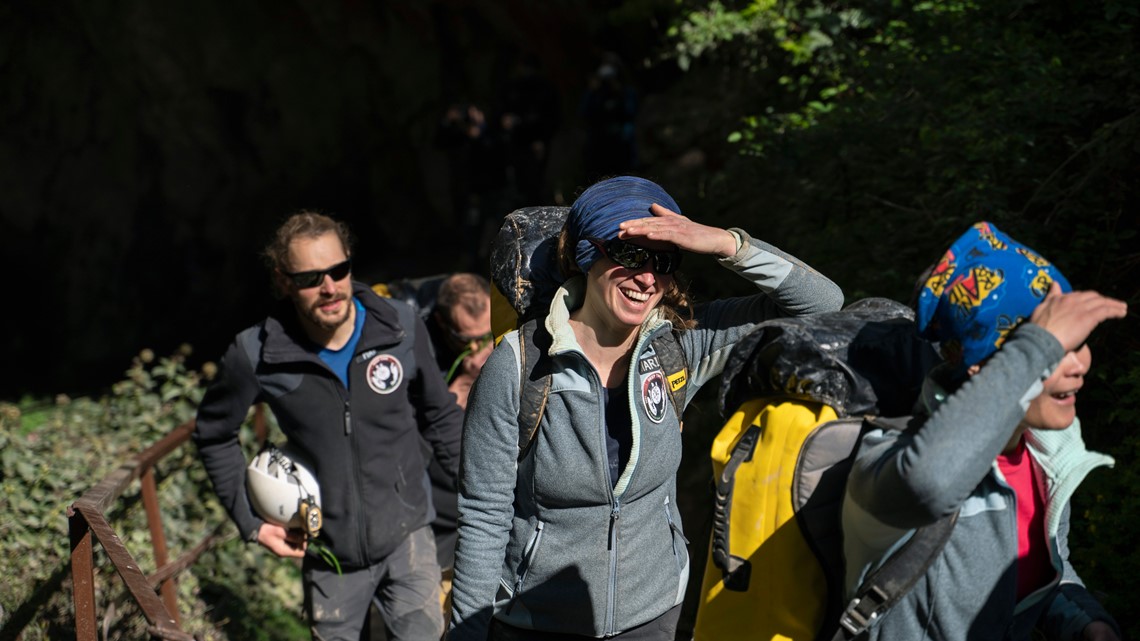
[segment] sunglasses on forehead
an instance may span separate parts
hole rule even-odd
[[[302,289],[312,288],[318,286],[323,282],[326,275],[331,277],[333,281],[339,281],[347,277],[351,270],[351,260],[345,260],[326,269],[290,273],[284,272],[286,276],[290,278],[295,287]]]
[[[653,263],[653,269],[657,274],[666,275],[673,274],[679,267],[682,256],[680,250],[657,251],[648,249],[617,238],[606,240],[595,238],[587,239],[593,244],[611,260],[621,266],[628,269],[640,269],[652,259]]]

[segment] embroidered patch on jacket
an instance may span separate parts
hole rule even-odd
[[[648,417],[655,423],[661,423],[665,416],[668,404],[665,379],[661,372],[653,372],[642,380],[642,401]]]
[[[396,357],[388,354],[379,354],[367,365],[366,376],[368,384],[373,391],[379,394],[389,394],[396,390],[402,381],[403,376],[402,365]]]
[[[652,371],[662,369],[658,358],[655,355],[649,354],[641,357],[638,366],[638,374],[644,374]]]

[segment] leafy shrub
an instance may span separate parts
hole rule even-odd
[[[1114,470],[1095,472],[1074,498],[1071,539],[1071,554],[1074,564],[1082,578],[1120,623],[1127,638],[1136,638],[1140,631],[1133,607],[1135,595],[1140,588],[1140,578],[1136,570],[1140,565],[1140,551],[1135,544],[1135,533],[1140,527],[1140,495],[1134,489],[1140,485],[1140,471],[1134,462],[1140,459],[1140,435],[1132,431],[1117,447],[1105,448],[1117,460]],[[1140,365],[1134,365],[1128,375],[1113,382],[1118,394],[1112,420],[1135,427],[1140,416]]]
[[[217,370],[207,363],[201,372],[186,371],[187,346],[170,357],[158,359],[147,349],[134,359],[124,381],[115,384],[106,397],[71,399],[61,396],[50,402],[26,400],[17,405],[0,403],[0,513],[17,516],[0,521],[0,534],[8,549],[0,558],[0,568],[6,587],[0,595],[0,640],[22,635],[23,641],[74,637],[74,613],[71,599],[67,507],[114,469],[193,417],[203,392],[202,381]],[[154,468],[162,517],[171,561],[216,530],[226,537],[178,577],[178,603],[183,629],[202,639],[291,639],[308,636],[302,620],[299,566],[240,540],[236,530],[216,500],[193,445],[188,443],[167,456]],[[145,621],[99,544],[95,546],[95,597],[101,635],[106,640],[146,638]],[[107,512],[108,521],[144,572],[154,572],[155,564],[138,482],[131,485]],[[251,424],[243,426],[242,443],[250,451],[256,446]]]

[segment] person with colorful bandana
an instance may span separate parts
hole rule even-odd
[[[1112,458],[1085,450],[1076,413],[1076,397],[1092,364],[1087,338],[1100,323],[1126,315],[1126,304],[1092,291],[1074,291],[1056,266],[986,221],[963,233],[932,269],[919,292],[915,317],[921,336],[937,344],[945,360],[926,377],[917,412],[904,431],[870,430],[863,438],[849,477],[842,518],[849,594],[917,529],[957,512],[957,521],[944,548],[906,596],[871,625],[869,639],[890,641],[999,639],[1022,641],[1042,632],[1047,639],[1119,640],[1119,626],[1087,591],[1069,561],[1068,538],[1071,495],[1090,470],[1112,464]]]
[[[391,640],[438,641],[444,628],[440,602],[440,574],[430,522],[433,514],[425,481],[424,441],[430,445],[435,460],[453,477],[457,471],[462,414],[435,363],[425,325],[408,304],[379,296],[353,279],[348,227],[318,212],[302,211],[285,220],[264,252],[280,302],[264,320],[239,333],[223,357],[219,373],[208,389],[198,410],[194,440],[217,495],[244,537],[283,557],[302,557],[302,583],[313,639],[358,641],[374,594]],[[246,464],[237,436],[251,404],[267,403],[291,445],[309,457],[320,488],[324,524],[318,536],[340,566],[306,552],[306,541],[295,532],[262,519],[253,511],[245,487]]]
[[[509,332],[489,357],[469,396],[461,462],[459,517],[450,641],[611,638],[673,641],[690,565],[676,502],[676,475],[681,456],[680,413],[702,385],[719,375],[734,345],[761,320],[840,309],[843,294],[835,284],[797,259],[741,230],[702,225],[680,214],[678,205],[657,183],[623,175],[593,184],[573,202],[559,241],[559,256],[565,281],[554,297],[543,325],[553,343],[547,352],[553,374],[538,430],[519,458],[520,332]],[[755,288],[752,295],[691,306],[674,276],[683,251],[711,256]],[[688,371],[667,372],[654,345],[683,352]]]

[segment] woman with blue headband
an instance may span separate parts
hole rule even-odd
[[[459,537],[455,569],[451,639],[673,639],[689,574],[689,558],[677,508],[675,477],[681,457],[680,413],[701,386],[721,372],[733,345],[757,323],[768,318],[838,310],[843,296],[836,285],[798,260],[740,230],[711,227],[689,220],[661,186],[640,178],[625,176],[602,181],[585,190],[571,207],[558,244],[565,282],[555,295],[541,326],[549,338],[550,388],[535,435],[519,456],[520,333],[509,332],[487,361],[469,399],[461,463]],[[675,279],[682,252],[709,255],[760,290],[755,294],[691,307]],[[660,349],[676,346],[684,356],[684,371],[667,372]]]
[[[919,292],[915,319],[921,336],[938,344],[945,361],[927,377],[916,413],[904,431],[874,429],[864,435],[850,475],[843,510],[843,531],[849,593],[919,528],[958,512],[949,540],[922,577],[898,604],[872,622],[868,639],[899,641],[1004,639],[1119,640],[1117,625],[1081,584],[1068,559],[1069,498],[1091,469],[1112,463],[1112,458],[1085,450],[1076,413],[1076,397],[1092,362],[1086,339],[1099,323],[1126,315],[1126,304],[1091,291],[1074,292],[1056,266],[984,221],[961,236],[934,266]]]

